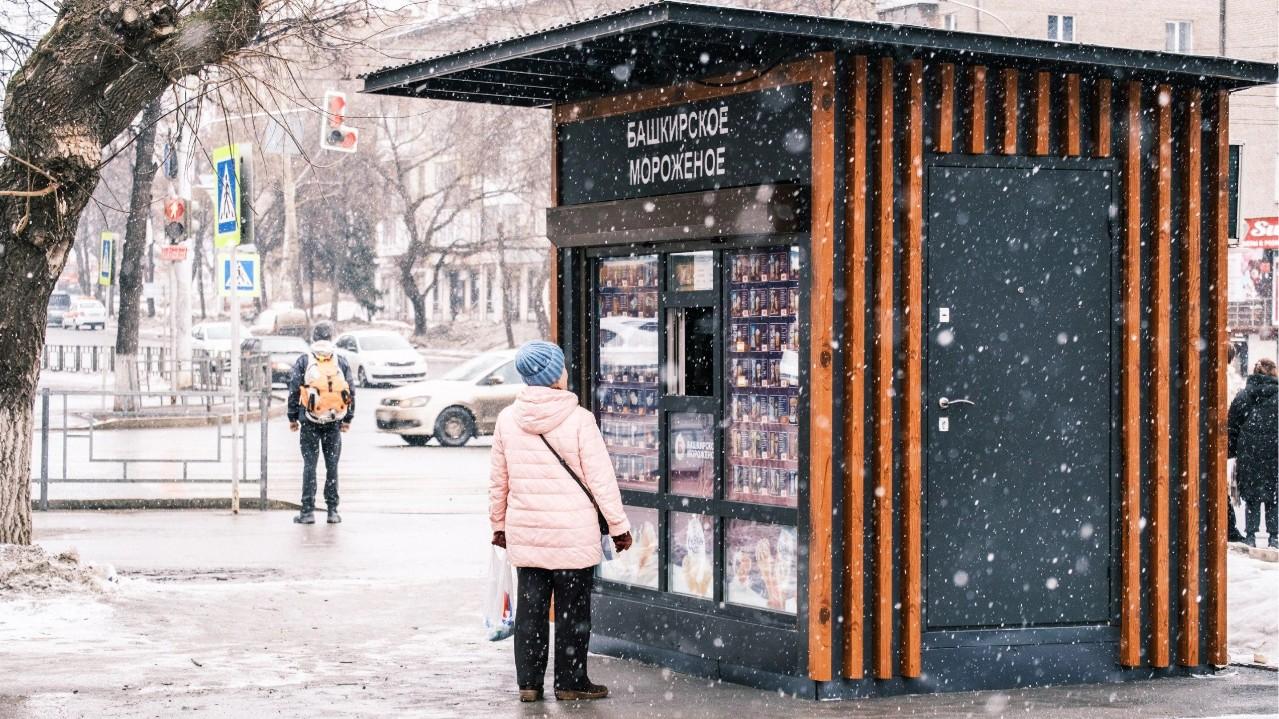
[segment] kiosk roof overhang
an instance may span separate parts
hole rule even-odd
[[[1119,78],[1136,77],[1231,89],[1279,81],[1277,65],[1250,61],[938,30],[929,28],[723,7],[683,2],[663,1],[399,66],[391,66],[363,75],[365,93],[531,107],[541,107],[708,77],[722,77],[747,68],[766,68],[808,53],[835,50],[918,56],[922,50],[930,57],[998,66],[1058,68]]]

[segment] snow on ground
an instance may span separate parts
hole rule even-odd
[[[1263,664],[1274,667],[1279,666],[1279,563],[1265,561],[1232,552],[1228,556],[1228,638],[1231,663],[1246,663]]]
[[[114,570],[108,566],[83,565],[76,550],[70,550],[54,555],[37,546],[0,545],[0,596],[12,597],[20,595],[54,595],[78,592],[101,592],[108,583],[114,581]]]

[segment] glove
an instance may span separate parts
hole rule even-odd
[[[289,422],[290,431],[296,432],[299,431],[300,425],[298,421],[294,420]]]
[[[506,539],[504,531],[494,531],[491,544],[506,549]]]
[[[612,537],[616,551],[620,552],[628,550],[632,545],[632,537],[629,531],[625,533]]]
[[[349,431],[350,427],[350,423],[342,423],[339,427],[340,432],[344,433]]]

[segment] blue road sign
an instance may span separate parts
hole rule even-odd
[[[259,255],[254,253],[236,253],[236,269],[233,279],[231,256],[227,254],[221,254],[218,259],[219,277],[219,294],[223,296],[230,296],[232,288],[232,283],[234,278],[236,292],[239,297],[259,297],[261,293],[261,268]]]
[[[241,153],[236,144],[215,149],[212,156],[216,176],[215,181],[215,246],[221,248],[240,244],[242,232],[239,165]]]

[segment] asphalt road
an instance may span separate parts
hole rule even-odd
[[[46,332],[45,344],[50,345],[113,346],[116,340],[116,326],[112,320],[105,329],[82,330],[66,329],[59,327],[48,327]],[[140,334],[140,343],[144,346],[160,346],[164,344],[164,340],[157,334],[143,330]]]

